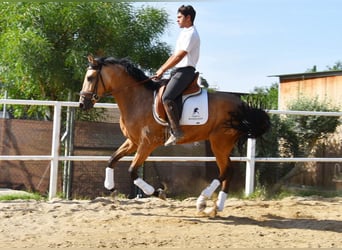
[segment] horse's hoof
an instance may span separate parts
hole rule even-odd
[[[204,211],[206,208],[206,203],[201,203],[203,204],[198,204],[196,205],[197,209],[197,210],[199,213],[204,212]]]
[[[166,200],[166,193],[163,189],[159,188],[157,191],[158,193],[157,197],[163,200]]]
[[[211,218],[215,218],[217,214],[217,207],[215,206],[204,210],[204,214],[209,217]]]
[[[200,195],[197,200],[196,203],[196,207],[198,211],[199,213],[200,211],[200,213],[204,211],[206,207],[206,199],[208,198],[204,197],[206,196]]]
[[[114,188],[108,191],[110,191],[110,197],[115,198],[118,196],[118,192],[117,189]]]

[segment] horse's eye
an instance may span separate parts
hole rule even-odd
[[[92,82],[94,80],[94,76],[88,76],[87,79],[88,82]]]

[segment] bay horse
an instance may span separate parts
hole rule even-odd
[[[138,169],[152,152],[159,146],[163,145],[166,140],[166,126],[156,122],[152,109],[154,101],[154,90],[158,89],[160,85],[147,76],[140,69],[127,59],[115,59],[111,57],[96,58],[88,56],[89,63],[80,94],[79,107],[83,110],[87,110],[93,107],[103,96],[110,95],[114,97],[120,111],[120,127],[127,140],[112,154],[106,168],[105,187],[110,190],[114,190],[114,165],[123,157],[135,153],[129,168],[130,176],[134,184],[140,188],[147,195],[161,196],[162,190],[157,190],[138,176]],[[256,138],[262,136],[270,127],[270,119],[266,111],[259,107],[253,107],[245,102],[235,95],[223,92],[208,93],[208,119],[204,125],[186,125],[181,127],[185,137],[176,143],[180,144],[208,140],[217,163],[219,174],[201,193],[196,202],[197,211],[204,211],[207,201],[221,184],[221,189],[214,207],[216,211],[222,211],[227,197],[231,175],[230,160],[230,154],[236,144],[243,143],[250,137]]]

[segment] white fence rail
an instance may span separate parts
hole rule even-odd
[[[53,129],[51,151],[51,155],[0,155],[0,161],[12,161],[12,160],[27,161],[50,160],[50,169],[49,199],[56,197],[57,191],[57,187],[58,165],[59,161],[108,161],[111,156],[60,156],[58,151],[60,144],[61,114],[62,107],[78,107],[79,103],[75,102],[42,101],[33,100],[0,99],[0,105],[28,105],[45,105],[54,107]],[[255,139],[248,139],[247,146],[247,152],[246,157],[231,157],[231,161],[242,161],[246,162],[245,194],[248,195],[254,191],[255,162],[342,162],[342,158],[260,158],[255,158]],[[163,162],[171,161],[186,162],[204,162],[215,161],[215,157],[176,157],[149,156],[146,161]],[[342,116],[342,112],[320,112],[298,111],[291,111],[269,110],[268,113],[273,114],[304,115],[331,116]],[[117,108],[117,104],[97,103],[94,108]],[[128,156],[122,158],[121,161],[132,161],[133,157]]]

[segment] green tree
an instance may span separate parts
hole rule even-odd
[[[201,86],[202,86],[207,89],[208,87],[209,89],[209,84],[206,79],[200,76],[200,82]]]
[[[282,126],[287,129],[279,132],[284,142],[282,146],[288,157],[314,157],[315,152],[314,149],[320,140],[327,138],[330,135],[335,132],[336,128],[341,124],[339,117],[331,116],[313,116],[291,115],[282,119]],[[328,103],[319,101],[317,98],[309,98],[301,97],[288,106],[290,110],[309,111],[316,111],[335,112],[339,111],[339,107],[333,107]],[[313,166],[310,162],[308,163],[298,162],[284,175],[282,177],[273,188],[273,192],[277,192],[289,179],[308,170]]]
[[[317,67],[315,64],[313,67],[306,70],[305,73],[313,73],[317,72]]]
[[[341,122],[338,117],[320,116],[308,116],[296,115],[282,116],[270,114],[272,125],[270,131],[263,136],[263,138],[257,140],[256,157],[314,157],[314,148],[318,145],[320,141],[334,132]],[[290,178],[303,172],[311,167],[310,163],[278,163],[276,167],[270,167],[270,163],[263,163],[261,162],[256,164],[256,170],[258,178],[257,182],[263,186],[271,188],[272,193],[276,193]],[[253,93],[242,98],[255,106],[260,106],[266,109],[278,109],[278,84],[274,84],[269,88],[255,88]],[[290,110],[317,111],[326,111],[328,112],[339,111],[339,107],[334,107],[325,102],[321,102],[316,98],[309,98],[301,97],[288,106]]]
[[[338,61],[332,66],[327,66],[327,69],[330,71],[342,70],[342,61]]]
[[[118,58],[127,57],[139,65],[145,70],[154,70],[169,56],[170,46],[159,41],[169,22],[167,13],[163,10],[159,10],[151,7],[142,7],[136,10],[130,3],[115,3],[93,2],[82,3],[68,2],[64,3],[56,2],[50,2],[44,3],[32,2],[30,3],[0,3],[0,80],[4,85],[10,98],[45,100],[66,100],[69,91],[78,92],[82,83],[86,68],[86,56],[91,53],[97,56],[113,56]],[[17,116],[32,116],[38,112],[35,107],[30,107],[29,110],[17,110]]]
[[[245,98],[245,100],[257,106],[261,106],[266,109],[277,109],[278,107],[278,85],[277,83],[273,83],[270,87],[255,87],[252,93]]]
[[[298,156],[302,155],[306,156],[309,155],[317,141],[325,138],[335,131],[340,122],[338,117],[330,116],[308,116],[292,115],[287,117],[286,121],[297,135],[299,143],[297,148],[293,153]],[[332,107],[327,103],[319,101],[318,98],[308,99],[310,98],[300,97],[288,107],[290,110],[294,110],[336,112],[340,111],[338,107]]]
[[[270,114],[271,124],[271,128],[262,138],[258,138],[256,142],[256,157],[279,157],[280,153],[279,151],[279,147],[276,146],[281,139],[280,136],[284,130],[288,131],[289,130],[281,121],[279,115]],[[267,110],[278,110],[278,83],[274,83],[269,87],[255,87],[252,93],[246,96],[241,97],[253,106],[259,107],[263,108]],[[273,185],[285,171],[286,171],[287,167],[283,165],[279,168],[270,167],[269,163],[262,162],[258,162],[256,165],[257,184],[267,187]],[[285,133],[284,136],[289,136],[291,139],[291,133]]]
[[[328,66],[326,67],[328,71],[333,71],[342,70],[342,61],[338,61],[332,66]],[[315,64],[313,67],[306,70],[305,73],[313,73],[318,72],[317,67]]]

